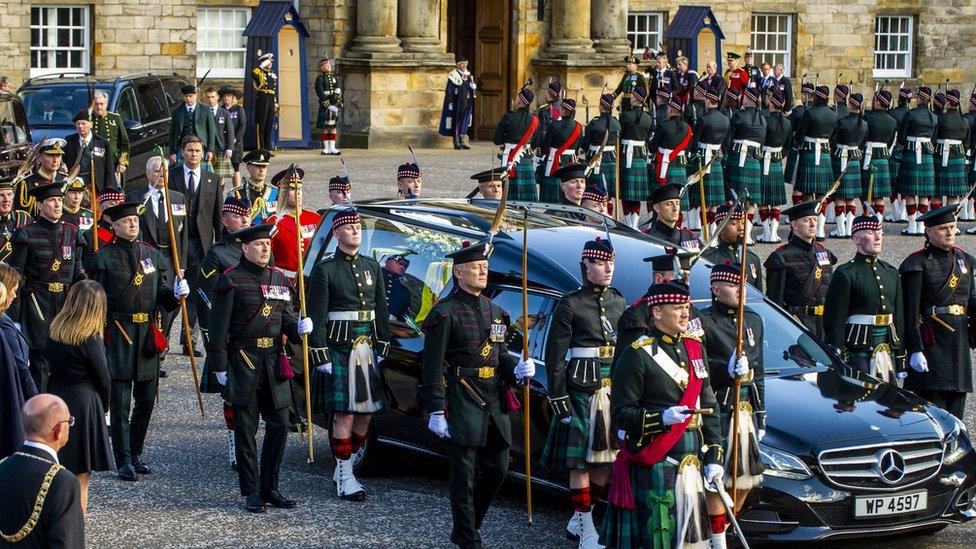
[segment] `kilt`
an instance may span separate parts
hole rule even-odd
[[[935,171],[935,196],[941,196],[952,197],[961,196],[967,193],[969,189],[967,173],[967,166],[963,157],[953,158],[949,158],[946,167],[941,166],[941,157],[938,155],[933,159]]]
[[[901,155],[896,191],[907,196],[933,196],[935,189],[935,181],[934,164],[932,155],[922,152],[922,164],[916,164],[916,155],[915,150],[906,147]]]
[[[557,415],[552,417],[546,442],[540,460],[540,465],[559,471],[574,469],[584,470],[589,466],[586,461],[589,440],[590,420],[590,400],[593,392],[578,391],[568,390],[571,419],[568,425],[561,423]],[[610,379],[610,364],[601,365],[601,378]],[[595,467],[604,467],[609,468],[611,463],[591,465]],[[611,439],[611,444],[617,441]]]
[[[761,176],[761,190],[762,200],[761,204],[772,206],[780,206],[787,203],[786,188],[783,164],[781,161],[770,161],[769,174]]]
[[[880,199],[892,195],[891,175],[889,169],[891,163],[888,158],[872,156],[870,167],[873,172],[873,184],[872,195],[874,199]],[[868,186],[870,182],[871,171],[862,171],[862,198],[866,200],[868,192]]]
[[[848,158],[848,167],[841,180],[841,185],[833,197],[842,199],[850,199],[859,198],[862,194],[861,170],[859,168],[860,159],[852,157]],[[831,156],[831,163],[835,179],[841,176],[841,159],[837,156]]]
[[[795,147],[789,147],[786,159],[786,165],[783,171],[784,183],[788,184],[792,184],[791,178],[798,160],[799,152]]]
[[[508,199],[512,200],[533,201],[538,201],[538,188],[535,176],[535,170],[531,154],[524,154],[515,167],[515,178],[509,180]]]
[[[215,174],[220,178],[232,178],[234,175],[234,170],[231,159],[226,159],[221,155],[218,157],[215,156]]]
[[[332,365],[332,374],[320,372],[316,369],[311,372],[311,398],[312,412],[318,414],[327,414],[331,412],[348,413],[356,413],[350,411],[349,392],[349,361],[352,345],[329,346],[329,354]],[[378,371],[378,363],[374,361],[374,367],[370,369],[370,378],[367,382],[371,385],[373,398],[382,400],[383,396]],[[353,323],[352,337],[369,334],[372,328],[370,323]]]
[[[650,192],[650,185],[648,180],[647,167],[647,162],[645,158],[640,158],[635,155],[632,160],[631,167],[627,168],[621,164],[621,200],[636,201],[643,201],[648,199]]]
[[[676,184],[684,186],[687,181],[687,168],[683,165],[678,165],[672,161],[668,167],[666,183],[671,184]],[[686,191],[680,200],[680,209],[686,212],[689,208],[689,196]]]
[[[602,545],[619,549],[636,548],[666,548],[682,546],[677,541],[675,487],[679,468],[665,459],[648,468],[633,465],[630,469],[630,477],[634,500],[634,509],[621,509],[609,503],[600,532],[599,541]],[[667,455],[678,462],[687,454],[700,455],[702,440],[698,430],[688,429]],[[671,527],[662,532],[661,523],[670,523]],[[667,517],[663,516],[666,509]]]
[[[825,194],[834,182],[834,174],[829,153],[826,147],[821,150],[820,165],[815,164],[815,150],[804,150],[800,152],[799,161],[797,172],[795,190],[807,194]]]
[[[562,202],[561,198],[563,194],[561,188],[561,181],[559,178],[550,176],[543,176],[540,185],[539,201],[546,203],[558,203]]]
[[[608,151],[603,154],[603,159],[600,164],[600,173],[591,173],[587,180],[587,184],[601,186],[605,185],[610,197],[615,197],[616,173],[617,165],[616,161],[612,160],[613,156],[612,152]]]
[[[316,129],[335,128],[337,124],[338,114],[331,112],[327,106],[320,103],[316,124]]]
[[[718,206],[726,203],[726,194],[724,180],[723,158],[712,160],[710,168],[710,172],[703,175],[703,179],[705,186],[705,198],[706,206]],[[700,184],[695,184],[687,190],[693,207],[698,207],[700,200]],[[704,159],[700,156],[696,156],[689,164],[689,172],[696,173]]]
[[[902,145],[896,143],[892,149],[891,153],[888,159],[888,168],[890,181],[892,184],[892,193],[896,192],[896,190],[900,168],[900,160],[903,148]]]
[[[726,175],[727,186],[732,189],[741,196],[743,187],[747,188],[751,204],[764,204],[761,181],[762,169],[762,165],[760,160],[751,155],[747,156],[743,165],[739,166],[738,158],[738,153],[733,153],[727,156],[729,157]]]

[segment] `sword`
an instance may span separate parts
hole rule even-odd
[[[744,549],[750,549],[750,547],[733,512],[733,503],[730,497],[725,490],[720,478],[713,485],[717,493],[725,506],[727,514]]]

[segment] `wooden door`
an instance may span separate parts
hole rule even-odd
[[[697,65],[696,70],[701,75],[705,74],[706,64],[710,61],[715,61],[717,57],[715,50],[715,36],[711,29],[703,28],[699,33],[697,40]]]
[[[491,139],[499,121],[509,108],[509,56],[510,0],[478,0],[476,10],[474,67],[472,71],[478,85],[477,96],[474,108],[474,134],[477,139]]]
[[[304,90],[301,89],[301,53],[298,34],[294,27],[285,24],[278,33],[278,47],[279,107],[278,141],[300,141],[303,137],[302,97]]]

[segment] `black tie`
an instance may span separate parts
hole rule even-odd
[[[188,179],[187,188],[188,190],[191,194],[195,192],[194,172],[192,170],[188,172]]]
[[[168,232],[166,222],[166,212],[164,196],[161,191],[157,198],[157,217],[156,221],[157,225],[157,241],[159,242],[168,241]]]

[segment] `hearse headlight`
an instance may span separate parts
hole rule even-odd
[[[948,434],[945,441],[945,448],[943,460],[943,465],[950,465],[962,459],[971,449],[971,444],[965,431],[964,427],[960,428],[961,424],[957,422],[956,426],[953,431]]]
[[[760,445],[760,452],[761,460],[766,469],[765,474],[794,480],[805,480],[811,478],[812,474],[807,466],[795,455],[761,444]]]

